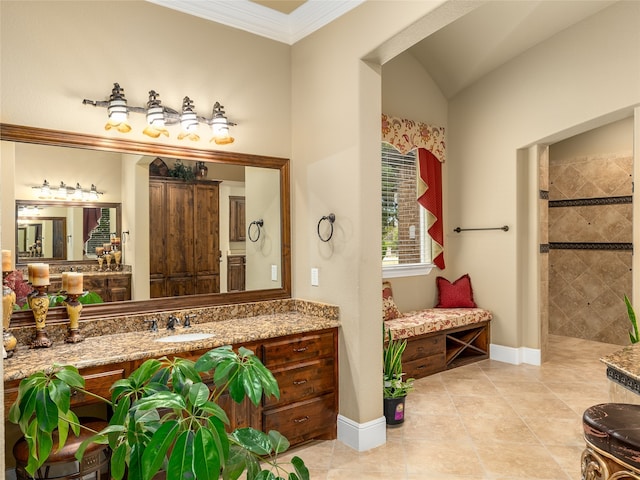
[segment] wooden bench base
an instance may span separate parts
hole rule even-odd
[[[421,378],[429,375],[477,361],[489,358],[490,321],[484,321],[476,323],[442,331],[434,332],[408,338],[407,346],[403,355],[403,367],[407,378]]]

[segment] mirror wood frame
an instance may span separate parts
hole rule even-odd
[[[281,251],[282,271],[280,288],[224,293],[205,294],[180,297],[165,297],[158,299],[118,302],[84,306],[82,316],[85,319],[89,318],[173,311],[183,309],[279,299],[291,298],[291,233],[290,210],[290,180],[289,159],[274,157],[149,143],[40,128],[0,123],[0,140],[5,141],[115,152],[119,153],[160,156],[189,160],[278,169],[280,173],[281,225]],[[13,312],[11,322],[13,326],[33,326],[33,317],[30,311]],[[61,307],[51,309],[47,317],[47,323],[51,324],[67,322],[66,310]]]

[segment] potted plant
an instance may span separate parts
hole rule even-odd
[[[636,316],[632,305],[625,293],[624,297],[625,305],[626,303],[628,317],[632,325],[633,331],[629,332],[630,341],[633,344],[640,342],[640,334]]]
[[[235,402],[242,402],[246,395],[257,406],[264,394],[279,397],[278,382],[252,351],[241,347],[236,354],[229,345],[211,350],[194,361],[178,358],[148,359],[127,378],[118,380],[111,387],[111,399],[105,399],[84,390],[84,379],[73,366],[55,366],[51,372],[36,372],[21,381],[17,398],[10,410],[9,421],[18,424],[28,442],[30,458],[27,470],[31,476],[44,462],[52,449],[52,433],[57,427],[61,446],[72,431],[77,435],[81,427],[77,417],[70,408],[71,391],[76,390],[100,399],[112,407],[113,415],[105,429],[83,442],[76,456],[79,460],[90,443],[109,444],[111,451],[111,475],[113,479],[148,480],[164,470],[168,479],[237,479],[246,470],[246,478],[252,480],[308,480],[309,474],[302,460],[294,456],[286,469],[278,460],[278,455],[288,449],[289,441],[275,430],[266,433],[250,428],[239,428],[228,434],[224,428],[229,421],[225,412],[217,403],[218,398],[227,391]],[[211,385],[205,384],[202,377],[210,378]]]
[[[414,389],[414,378],[403,379],[404,374],[402,366],[402,355],[407,345],[407,340],[394,339],[390,329],[387,329],[384,336],[387,337],[383,347],[383,388],[384,414],[388,425],[399,425],[404,422],[405,400],[408,393]]]

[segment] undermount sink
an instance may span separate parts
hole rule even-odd
[[[168,343],[175,342],[187,342],[201,340],[213,337],[215,334],[207,333],[186,333],[182,334],[177,334],[159,338],[154,341],[159,342]]]

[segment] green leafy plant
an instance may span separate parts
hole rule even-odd
[[[624,299],[627,309],[628,317],[631,322],[633,331],[629,332],[630,341],[633,344],[640,342],[640,336],[638,324],[636,316],[632,305],[625,293]]]
[[[103,299],[97,292],[87,291],[78,297],[78,302],[84,305],[104,303]],[[67,296],[60,292],[53,294],[49,294],[49,308],[55,307],[62,306],[66,300]],[[31,310],[27,301],[21,307],[16,303],[14,306],[14,310]]]
[[[407,340],[394,339],[389,328],[385,333],[383,328],[384,334],[387,338],[383,348],[383,380],[384,390],[383,394],[384,398],[398,398],[403,397],[413,390],[414,386],[414,378],[403,379],[404,374],[402,364],[402,355],[407,345]]]
[[[234,401],[240,403],[247,397],[257,406],[263,395],[279,397],[278,382],[251,350],[240,348],[237,353],[227,346],[214,349],[202,355],[196,362],[180,358],[147,360],[127,378],[116,381],[111,388],[111,399],[105,399],[83,389],[85,381],[74,366],[55,366],[51,373],[37,372],[22,380],[19,386],[18,397],[10,409],[9,420],[19,425],[28,443],[30,456],[26,471],[32,475],[52,451],[52,433],[57,427],[59,434],[59,444],[63,446],[71,431],[77,435],[81,427],[77,417],[70,408],[71,391],[75,390],[102,400],[112,407],[113,415],[107,427],[83,442],[76,456],[79,460],[90,443],[108,444],[112,450],[111,475],[113,479],[149,480],[158,472],[165,471],[169,479],[213,479],[236,480],[245,471],[247,480],[309,480],[309,472],[301,459],[296,456],[285,466],[278,462],[278,455],[289,448],[289,441],[275,430],[266,433],[250,428],[239,428],[228,434],[224,428],[229,421],[225,412],[216,401],[226,391]],[[213,379],[211,385],[204,384],[202,376]]]
[[[195,174],[193,170],[189,167],[187,165],[183,164],[181,160],[176,160],[174,167],[169,169],[168,172],[170,177],[180,178],[186,181],[190,181],[195,179]]]

